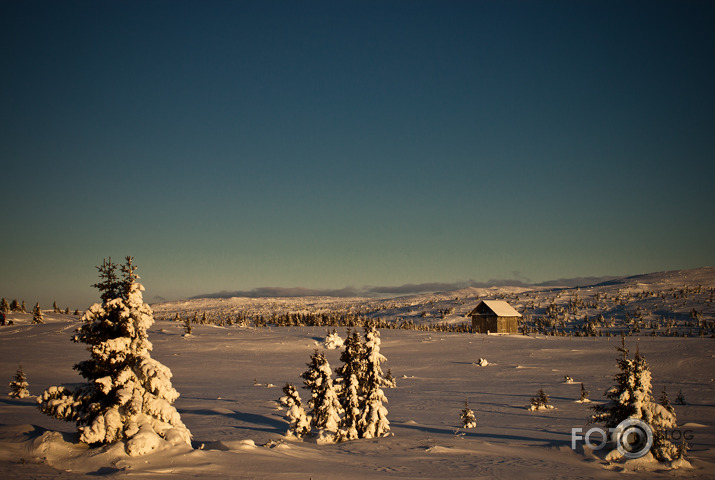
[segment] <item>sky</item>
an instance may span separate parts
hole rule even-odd
[[[0,297],[82,309],[98,300],[96,266],[109,257],[116,262],[133,255],[148,302],[221,291],[251,291],[265,287],[360,291],[427,283],[456,284],[510,280],[533,282],[582,276],[625,275],[715,265],[715,153],[715,1],[305,1],[10,1],[0,4],[0,148],[3,227],[0,231]]]

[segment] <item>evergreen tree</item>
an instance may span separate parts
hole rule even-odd
[[[290,437],[301,438],[310,432],[311,428],[311,417],[307,416],[298,392],[293,384],[288,383],[282,388],[285,395],[278,400],[287,408],[287,415],[290,425],[286,435]]]
[[[384,378],[384,386],[388,388],[395,388],[397,387],[397,383],[391,372],[391,369],[388,369],[387,373]]]
[[[666,430],[677,426],[675,413],[670,411],[664,406],[656,403],[652,395],[651,374],[649,367],[644,357],[637,350],[633,360],[628,357],[628,352],[624,343],[617,349],[623,354],[617,361],[620,372],[613,377],[616,383],[604,393],[609,400],[609,404],[592,406],[596,413],[592,416],[592,422],[601,422],[608,428],[614,428],[623,421],[629,418],[640,419],[650,426],[653,434],[653,444],[650,451],[658,461],[668,461],[680,457],[684,452],[667,439]]]
[[[19,311],[21,313],[27,313],[25,301],[23,300],[21,303]]]
[[[44,323],[44,319],[43,314],[38,302],[34,308],[32,313],[33,315],[32,323],[35,324],[40,324]]]
[[[337,372],[342,381],[339,396],[340,403],[345,413],[341,419],[336,439],[338,441],[352,440],[359,438],[358,424],[361,411],[361,396],[366,367],[364,362],[365,356],[365,350],[358,331],[348,332],[344,344],[344,349],[340,358],[344,365],[338,368]]]
[[[661,405],[666,408],[666,410],[672,414],[676,414],[675,413],[674,409],[670,402],[667,394],[666,387],[664,386],[659,400]]]
[[[61,313],[61,311],[57,305],[55,300],[55,302],[53,302],[53,313]]]
[[[361,416],[358,423],[358,431],[361,438],[370,438],[388,436],[390,428],[387,418],[388,410],[382,405],[388,402],[381,387],[385,383],[380,364],[387,360],[380,352],[380,338],[379,331],[372,325],[365,327],[365,371],[363,387],[363,395],[361,401]]]
[[[530,399],[530,405],[528,410],[532,411],[548,409],[554,409],[554,406],[549,403],[550,399],[548,395],[544,392],[543,388],[540,388],[535,396]]]
[[[5,298],[1,298],[3,299],[0,302],[0,312],[5,313],[5,314],[10,313],[10,306],[8,302]]]
[[[131,257],[126,257],[121,279],[116,275],[117,264],[105,260],[98,269],[101,281],[94,285],[100,292],[102,302],[92,305],[82,318],[83,325],[77,329],[72,341],[88,344],[90,359],[75,364],[75,368],[88,383],[50,387],[38,400],[41,411],[57,418],[77,423],[81,441],[90,444],[110,443],[118,440],[126,441],[126,452],[131,455],[141,455],[158,446],[162,438],[173,444],[190,443],[191,436],[172,404],[180,394],[172,387],[170,369],[150,357],[152,346],[147,337],[147,330],[154,322],[152,310],[142,299],[143,286],[138,283]]]
[[[11,312],[15,313],[16,312],[20,312],[21,310],[21,309],[16,299],[13,299],[10,304],[10,308]]]
[[[305,387],[311,391],[311,398],[309,402],[312,419],[311,425],[317,430],[320,442],[332,440],[340,422],[340,414],[342,409],[332,382],[332,371],[328,362],[323,353],[316,350],[311,357],[311,363],[307,364],[309,368],[302,375]]]
[[[682,392],[682,389],[680,389],[676,397],[675,404],[680,405],[686,405],[686,402]]]
[[[27,388],[29,385],[27,381],[26,376],[22,369],[21,365],[9,385],[12,389],[8,396],[19,398],[24,398],[30,396],[30,394]]]
[[[582,382],[581,384],[580,398],[579,402],[582,403],[588,403],[591,401],[588,399],[589,391],[585,390],[584,384]]]
[[[463,428],[475,428],[477,424],[476,422],[476,418],[473,411],[469,408],[468,401],[469,400],[465,400],[465,406],[461,413],[461,417],[462,423]]]

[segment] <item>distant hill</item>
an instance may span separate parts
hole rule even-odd
[[[715,268],[705,267],[696,269],[659,272],[617,278],[607,277],[585,277],[544,282],[538,285],[528,285],[518,282],[514,285],[479,286],[473,283],[449,290],[435,291],[385,297],[330,295],[330,291],[314,291],[273,289],[269,293],[289,293],[284,296],[229,296],[205,297],[152,305],[157,318],[190,318],[206,315],[210,323],[247,325],[258,322],[279,325],[307,318],[339,323],[347,319],[371,319],[395,326],[411,325],[432,328],[443,326],[465,328],[469,321],[467,314],[483,299],[504,299],[523,315],[522,328],[524,332],[554,335],[590,335],[633,334],[707,336],[715,335]],[[407,288],[424,288],[425,284]],[[447,284],[430,284],[443,287]]]

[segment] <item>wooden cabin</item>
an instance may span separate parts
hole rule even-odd
[[[518,328],[521,314],[517,311],[505,301],[497,300],[484,300],[479,303],[469,315],[472,319],[472,332],[477,333],[495,333],[514,334],[518,333]]]

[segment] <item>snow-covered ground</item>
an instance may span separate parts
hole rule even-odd
[[[128,457],[120,445],[92,449],[78,443],[74,425],[41,415],[33,398],[0,397],[0,478],[73,478],[86,476],[155,478],[172,473],[184,478],[298,478],[302,479],[419,478],[615,478],[624,465],[603,461],[606,451],[571,450],[571,428],[588,428],[589,403],[578,403],[582,381],[594,402],[601,401],[617,370],[615,361],[620,340],[614,337],[495,336],[382,329],[382,353],[388,358],[382,369],[391,370],[398,387],[386,390],[392,436],[327,445],[285,440],[287,421],[277,402],[286,381],[299,385],[311,353],[322,346],[327,327],[254,327],[195,325],[191,336],[185,337],[183,323],[157,321],[150,330],[154,358],[171,368],[173,385],[182,394],[175,404],[193,437],[193,447],[169,447],[141,457]],[[680,429],[692,437],[687,457],[693,468],[675,471],[637,472],[627,478],[715,478],[715,350],[712,338],[628,336],[626,346],[634,352],[637,347],[650,364],[656,399],[665,385],[672,403],[681,389],[688,405],[675,406]],[[16,325],[0,327],[0,376],[7,386],[21,363],[34,396],[51,385],[82,381],[71,365],[89,357],[83,346],[68,339],[78,324],[77,317],[46,313],[44,325],[30,325],[30,314],[10,314]],[[531,412],[526,408],[540,387],[548,394],[555,409]],[[477,428],[462,430],[460,416],[466,399],[477,417]],[[333,368],[339,366],[340,349],[324,351]],[[478,365],[480,358],[488,360],[486,366]],[[336,329],[344,339],[345,328]]]

